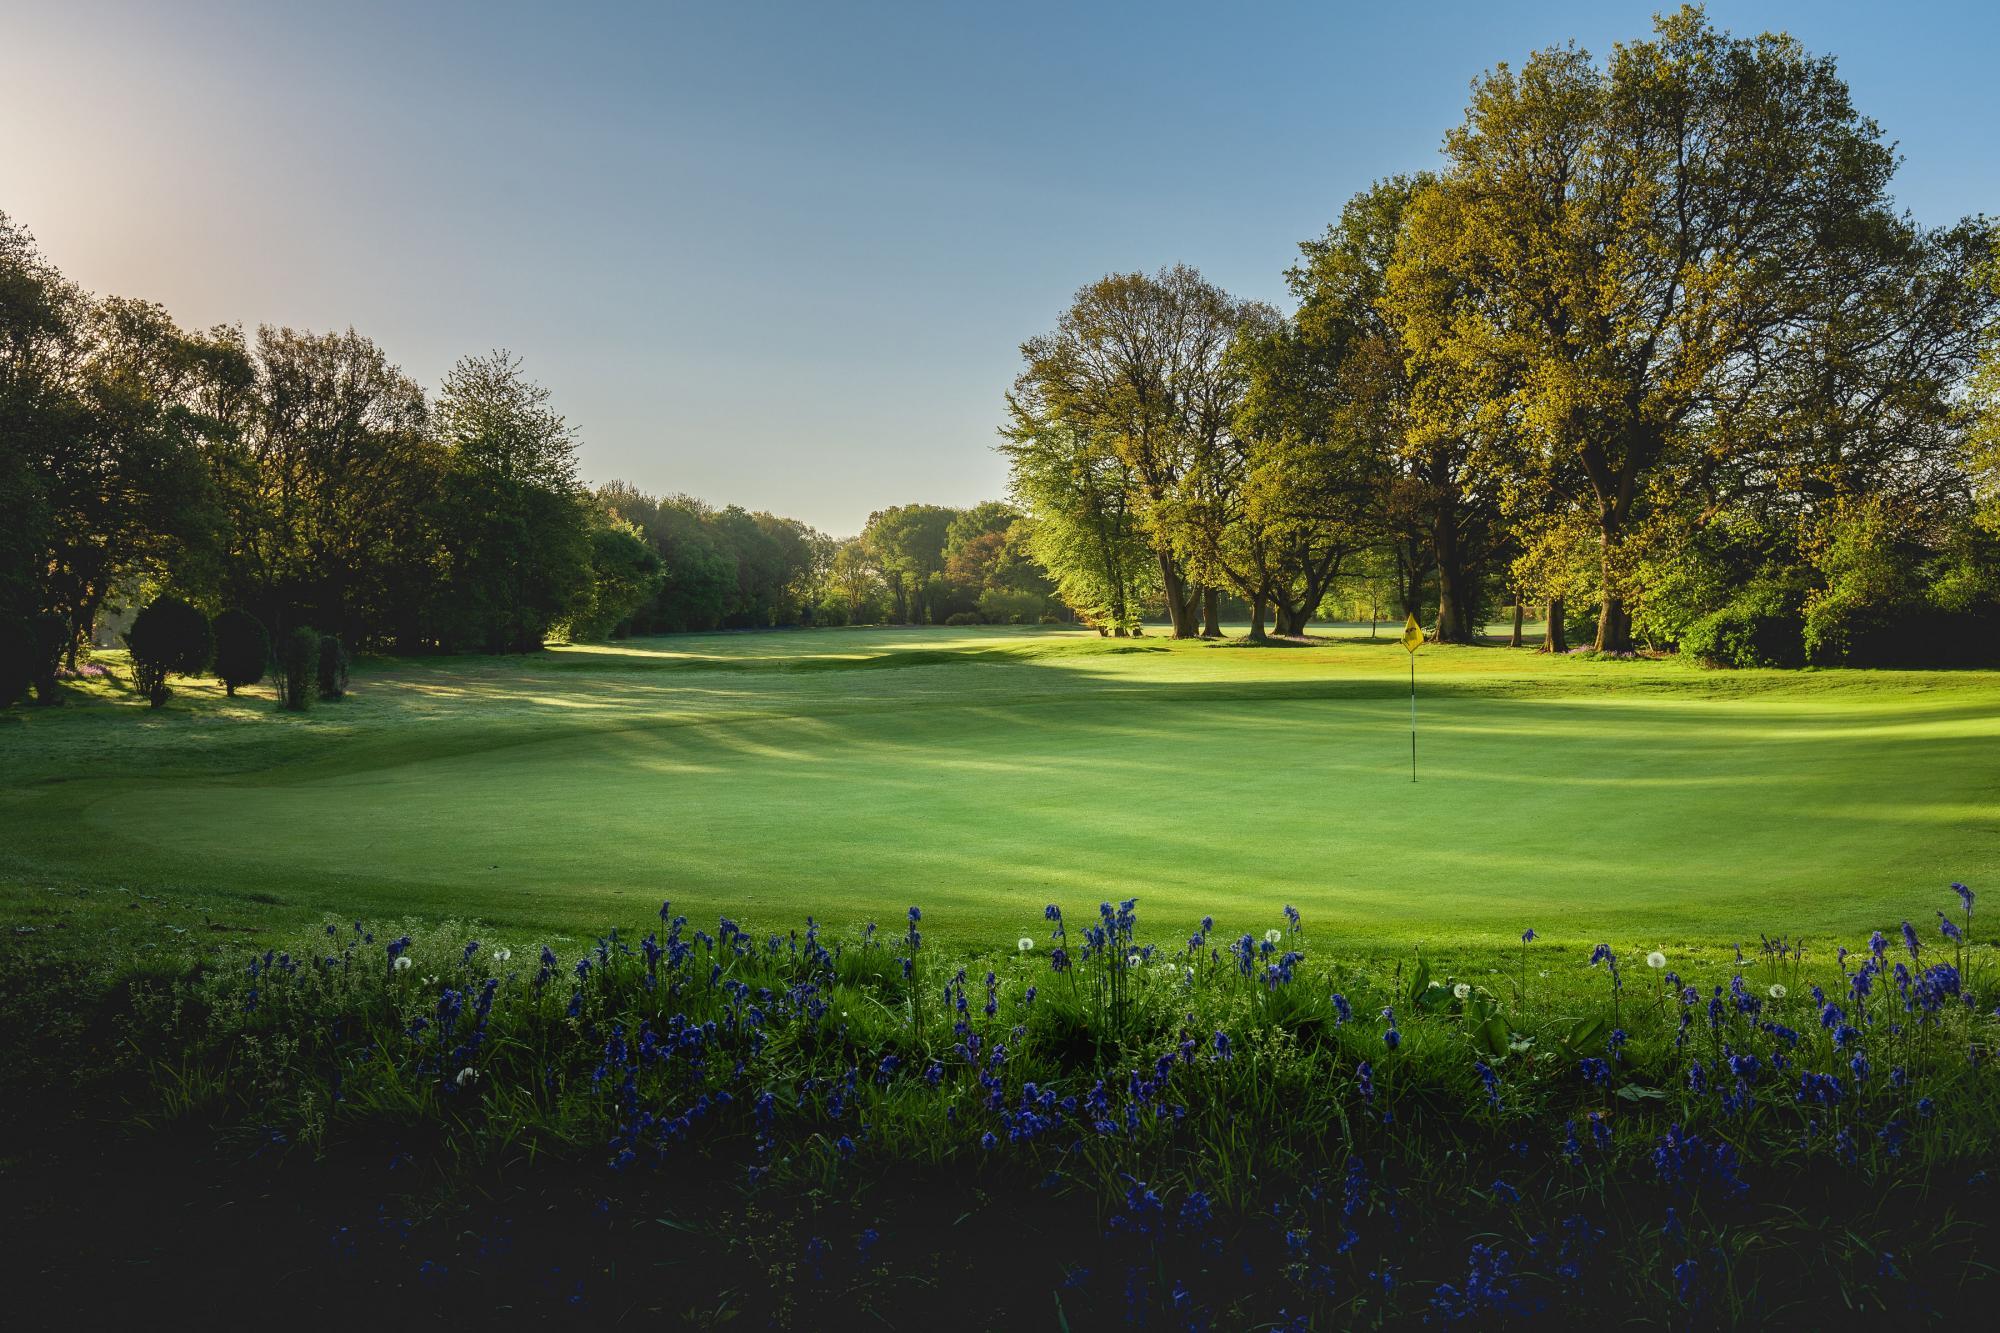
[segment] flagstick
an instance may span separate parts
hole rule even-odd
[[[1417,705],[1414,670],[1415,652],[1410,652],[1411,743],[1412,783],[1417,783]]]

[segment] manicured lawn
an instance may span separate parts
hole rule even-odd
[[[523,658],[389,661],[363,667],[351,698],[298,717],[275,712],[266,686],[226,701],[216,687],[184,682],[166,710],[151,714],[121,686],[80,686],[69,705],[0,721],[0,906],[7,928],[295,928],[322,915],[474,917],[506,930],[577,933],[646,920],[664,897],[699,923],[725,913],[752,927],[897,921],[916,902],[932,935],[974,947],[1036,933],[1047,900],[1086,914],[1102,899],[1138,896],[1142,936],[1172,939],[1212,912],[1221,931],[1261,930],[1293,902],[1317,933],[1361,948],[1502,943],[1530,925],[1553,940],[1721,944],[1766,933],[1846,934],[1895,923],[1954,879],[1991,886],[2000,867],[2000,673],[1717,673],[1674,662],[1595,662],[1495,648],[1425,650],[1419,658],[1421,781],[1409,782],[1407,662],[1385,629],[1316,647],[1263,649],[1018,629],[831,631],[662,638]]]

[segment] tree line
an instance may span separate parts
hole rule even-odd
[[[327,654],[326,698],[348,652],[518,652],[556,635],[579,639],[667,631],[889,621],[1032,620],[1067,614],[1027,552],[1018,510],[999,502],[962,510],[916,503],[879,511],[859,536],[840,542],[795,519],[676,496],[652,497],[621,481],[590,489],[577,477],[577,435],[507,352],[463,357],[430,395],[365,335],[232,326],[184,330],[156,303],[87,294],[44,258],[27,232],[0,213],[0,682],[10,703],[32,680],[52,700],[59,670],[74,670],[107,613],[159,607],[138,636],[153,649],[134,665],[155,703],[165,699],[165,678],[217,662],[225,679],[257,680],[213,659],[225,644],[259,643],[284,695],[286,659]]]
[[[1002,431],[1011,498],[962,509],[918,503],[884,507],[844,540],[787,517],[578,479],[576,434],[507,352],[464,357],[430,395],[362,334],[179,327],[159,305],[80,291],[0,213],[0,660],[28,661],[48,694],[110,609],[170,595],[208,614],[236,610],[256,621],[275,660],[302,628],[333,641],[325,651],[516,652],[565,636],[848,623],[1081,620],[1120,635],[1159,615],[1177,636],[1216,635],[1226,615],[1297,637],[1313,617],[1419,613],[1440,642],[1470,642],[1499,607],[1543,611],[1549,649],[1674,647],[1733,664],[1988,662],[2000,655],[2000,282],[1988,218],[1926,228],[1892,205],[1893,150],[1852,103],[1832,61],[1779,34],[1736,39],[1685,7],[1603,61],[1561,46],[1482,76],[1436,171],[1390,177],[1355,196],[1287,271],[1293,311],[1232,297],[1187,266],[1108,276],[1081,289],[1050,333],[1026,341]]]
[[[514,358],[503,352],[460,359],[433,398],[360,333],[309,333],[286,328],[183,330],[158,304],[87,295],[48,264],[24,231],[0,215],[0,542],[0,613],[52,618],[71,666],[109,600],[165,590],[203,605],[244,609],[277,636],[310,625],[364,649],[510,651],[537,644],[553,625],[617,621],[650,577],[642,544],[592,501],[576,479],[574,434]]]
[[[1298,307],[1290,314],[1230,296],[1187,266],[1108,276],[1081,289],[1052,332],[1025,342],[1003,434],[1016,497],[1034,521],[1033,550],[1072,605],[1118,634],[1161,606],[1177,636],[1216,633],[1218,593],[1240,596],[1261,639],[1267,615],[1287,635],[1355,580],[1426,618],[1437,641],[1469,643],[1497,607],[1543,607],[1552,650],[1577,637],[1603,653],[1672,645],[1730,663],[1988,661],[2000,656],[2000,445],[1994,225],[1984,216],[1928,228],[1895,209],[1888,190],[1897,157],[1851,101],[1833,63],[1780,34],[1736,39],[1685,7],[1601,62],[1568,45],[1483,75],[1436,171],[1388,178],[1354,197],[1285,275]]]

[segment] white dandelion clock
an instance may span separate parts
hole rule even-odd
[[[1025,954],[1032,951],[1035,946],[1034,940],[1030,937],[1020,937],[1017,943],[1017,947],[1018,951]]]
[[[1659,970],[1666,966],[1667,960],[1663,952],[1653,951],[1646,956],[1646,964],[1650,969]]]
[[[393,965],[394,970],[399,972],[409,970],[413,965],[413,960],[407,956],[400,956],[394,960]]]
[[[1788,992],[1787,988],[1782,984],[1772,984],[1769,988],[1768,993],[1771,999],[1776,1000],[1782,1000],[1787,996]]]
[[[1267,943],[1274,945],[1278,944],[1282,938],[1281,933],[1277,928],[1266,930],[1264,938]]]
[[[512,959],[511,949],[503,948],[498,948],[493,951],[492,956],[495,961],[499,963],[504,963]]]
[[[1468,983],[1458,983],[1453,988],[1453,994],[1456,999],[1463,1001],[1469,998],[1472,988]]]
[[[460,1070],[455,1081],[457,1086],[461,1088],[467,1087],[478,1082],[479,1074],[477,1070],[469,1066]]]

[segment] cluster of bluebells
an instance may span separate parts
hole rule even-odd
[[[1060,907],[1048,906],[1049,948],[1026,937],[993,965],[955,966],[925,950],[916,906],[899,936],[825,940],[819,924],[759,938],[726,916],[705,932],[662,903],[658,926],[633,945],[615,931],[566,956],[541,943],[517,970],[505,943],[398,936],[381,945],[365,926],[327,927],[325,952],[266,952],[248,961],[232,1010],[246,1028],[299,1023],[328,994],[356,997],[301,1039],[301,1063],[332,1072],[333,1102],[357,1080],[390,1078],[472,1122],[497,1101],[591,1127],[610,1171],[670,1169],[691,1156],[733,1163],[751,1187],[785,1171],[853,1172],[906,1153],[911,1123],[935,1135],[939,1154],[976,1146],[975,1161],[1047,1180],[1118,1182],[1106,1231],[1121,1245],[1221,1247],[1224,1235],[1209,1191],[1149,1186],[1137,1167],[1169,1158],[1200,1161],[1204,1134],[1268,1073],[1266,1030],[1282,1022],[1321,1024],[1306,1054],[1351,1143],[1393,1143],[1415,1060],[1461,1060],[1464,1123],[1513,1136],[1578,1181],[1631,1172],[1675,1201],[1659,1231],[1678,1238],[1690,1219],[1755,1198],[1759,1141],[1848,1168],[1893,1169],[1943,1134],[1968,1082],[1991,1096],[1985,1058],[1995,1031],[1976,996],[1971,889],[1954,885],[1962,908],[1928,939],[1910,922],[1808,973],[1799,941],[1768,938],[1724,977],[1684,978],[1658,950],[1645,959],[1660,983],[1626,994],[1611,947],[1598,944],[1585,965],[1608,974],[1611,1003],[1580,1021],[1534,1017],[1521,992],[1511,1010],[1469,985],[1403,984],[1311,966],[1299,911],[1286,905],[1283,927],[1229,938],[1204,917],[1183,951],[1163,954],[1138,939],[1136,899],[1102,904],[1074,954]],[[1368,1169],[1357,1152],[1336,1184],[1314,1185],[1273,1219],[1269,1246],[1294,1308],[1398,1288],[1393,1229],[1367,1225],[1396,1213],[1386,1165]],[[1482,1239],[1425,1289],[1422,1308],[1439,1324],[1488,1322],[1527,1314],[1580,1279],[1604,1229],[1582,1213],[1540,1230],[1528,1226],[1530,1175],[1480,1176],[1482,1206],[1524,1221],[1514,1240]],[[1691,1241],[1674,1255],[1676,1288],[1692,1307],[1719,1269]],[[1188,1271],[1172,1304],[1194,1324],[1222,1309]]]

